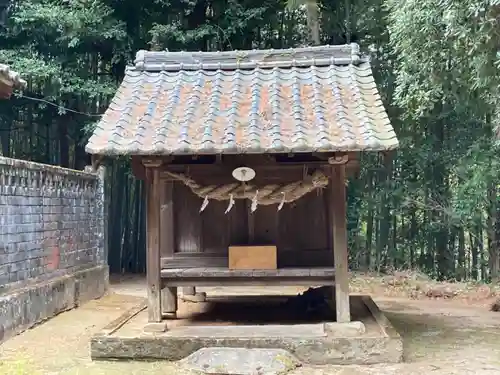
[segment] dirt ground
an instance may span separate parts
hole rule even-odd
[[[468,374],[483,375],[500,374],[500,313],[488,311],[491,303],[498,295],[498,291],[486,286],[459,284],[435,284],[411,275],[397,275],[387,278],[380,278],[368,276],[356,277],[351,281],[351,289],[357,292],[369,292],[404,338],[405,363],[394,365],[335,367],[302,367],[290,373],[297,375],[383,375],[433,374],[437,375]],[[64,313],[20,335],[9,340],[0,347],[0,374],[11,375],[110,375],[139,374],[158,375],[187,374],[186,370],[181,369],[174,364],[163,362],[92,362],[89,357],[89,342],[91,335],[134,305],[144,296],[144,280],[126,279],[113,285],[113,293],[97,301],[92,301],[75,310]],[[262,289],[222,289],[210,288],[208,294],[260,294]],[[267,287],[266,294],[295,292],[291,288],[271,290]]]

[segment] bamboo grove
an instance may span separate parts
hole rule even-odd
[[[22,94],[0,102],[0,146],[2,155],[81,169],[90,162],[83,149],[93,125],[107,106],[122,77],[124,70],[139,49],[200,50],[220,50],[294,47],[311,43],[338,44],[357,42],[371,57],[376,80],[401,143],[400,149],[392,155],[363,157],[360,172],[348,185],[348,201],[350,262],[353,269],[384,271],[392,269],[418,269],[438,279],[489,281],[498,277],[500,257],[499,151],[496,147],[499,42],[497,34],[500,10],[500,0],[375,0],[317,1],[243,0],[14,0],[0,3],[1,17],[0,61],[11,65],[27,79],[29,88]],[[142,183],[134,179],[125,160],[120,160],[107,167],[110,265],[113,272],[143,272],[145,267],[144,198]]]

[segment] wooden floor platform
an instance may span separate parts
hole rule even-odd
[[[222,286],[254,286],[275,284],[282,285],[312,286],[319,285],[335,285],[335,270],[333,267],[325,268],[284,268],[273,270],[232,270],[225,267],[211,267],[209,268],[193,268],[171,269],[162,269],[161,273],[161,277],[165,286]]]

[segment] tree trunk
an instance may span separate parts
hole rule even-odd
[[[410,216],[410,228],[408,238],[410,250],[410,267],[412,270],[415,266],[415,253],[416,247],[417,229],[416,210],[413,206],[411,209]]]
[[[500,280],[500,204],[497,203],[497,206],[495,212],[495,216],[494,235],[492,249],[490,254],[491,260],[490,259],[491,265],[490,274],[492,281],[499,282]]]
[[[124,194],[125,199],[122,203],[123,210],[122,219],[122,224],[123,232],[120,237],[123,238],[122,244],[121,259],[121,269],[123,273],[129,272],[131,265],[131,253],[134,249],[130,245],[129,239],[130,233],[130,184],[124,170],[124,172],[122,189],[124,190],[123,196]]]
[[[133,219],[132,223],[133,223],[131,240],[132,242],[133,256],[131,260],[132,265],[131,266],[130,272],[139,272],[140,266],[138,260],[138,254],[141,250],[140,243],[140,231],[141,209],[141,181],[137,179],[134,184],[134,188],[133,201],[135,203]]]
[[[0,133],[1,151],[0,155],[2,155],[6,157],[10,157],[11,130],[12,118],[9,116],[5,116],[5,119],[0,126],[2,125],[5,127],[1,129]]]
[[[483,235],[483,226],[482,219],[479,219],[477,227],[476,226],[475,236],[477,240],[477,245],[479,254],[479,258],[480,264],[479,262],[480,272],[479,279],[484,281],[487,277],[487,266],[485,258],[485,253]]]
[[[489,263],[489,271],[491,280],[497,283],[499,279],[500,263],[500,251],[499,247],[500,233],[500,205],[497,201],[497,191],[496,184],[491,182],[488,191],[488,201],[489,205],[488,220],[488,241]]]
[[[371,265],[372,246],[373,235],[374,223],[374,214],[372,205],[370,204],[369,209],[368,207],[367,222],[366,236],[365,251],[365,265],[368,271],[369,269],[370,271],[372,264]]]
[[[393,263],[393,268],[397,269],[402,266],[402,264],[400,255],[397,250],[397,217],[396,215],[392,215],[392,223],[391,228],[392,238],[390,252]]]
[[[310,42],[314,45],[321,45],[320,36],[319,8],[316,0],[306,0],[307,25],[309,30],[310,36],[309,34]]]
[[[69,120],[70,116],[61,116],[58,121],[59,140],[60,158],[60,165],[63,167],[68,168],[70,167],[69,154],[69,148],[68,131],[67,124]]]
[[[477,244],[477,240],[474,239],[475,230],[474,232],[473,228],[469,233],[469,239],[471,250],[472,263],[471,264],[471,278],[475,281],[479,280],[478,279],[478,268],[479,254],[479,250]]]
[[[457,268],[456,277],[458,281],[462,281],[466,279],[466,265],[465,242],[465,234],[464,230],[461,226],[458,230],[458,251]]]
[[[122,215],[123,203],[125,202],[124,191],[124,180],[123,182],[124,175],[120,161],[114,161],[112,167],[112,181],[114,181],[111,197],[110,217],[116,219],[109,222],[113,222],[111,229],[110,235],[109,258],[110,272],[121,273],[122,271],[122,251],[123,229],[122,231],[123,224]]]
[[[378,257],[382,257],[386,258],[386,253],[388,248],[391,223],[390,206],[390,193],[387,188],[388,187],[388,183],[392,175],[392,168],[393,166],[392,155],[388,154],[388,155],[383,156],[383,165],[380,172],[380,181],[384,183],[385,188],[382,194],[382,198],[380,210],[381,211],[379,225],[380,225],[378,238],[377,239],[377,251]]]

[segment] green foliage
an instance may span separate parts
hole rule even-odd
[[[498,276],[498,241],[500,233],[498,229],[498,197],[499,165],[498,150],[495,145],[494,131],[497,126],[497,118],[499,78],[497,67],[499,62],[498,49],[497,17],[500,10],[498,1],[452,0],[433,1],[429,0],[387,0],[390,42],[393,52],[396,57],[394,103],[401,108],[405,123],[411,130],[411,143],[415,147],[424,170],[416,171],[416,181],[422,178],[420,194],[422,203],[431,211],[425,218],[437,237],[432,242],[430,252],[442,258],[452,258],[450,264],[455,263],[456,230],[466,231],[478,240],[470,243],[472,254],[472,277],[477,277],[479,258],[488,259],[492,273]],[[488,245],[488,255],[481,253]]]
[[[497,31],[497,17],[500,10],[498,1],[486,1],[466,0],[462,1],[446,0],[437,2],[431,0],[415,1],[387,0],[390,11],[390,26],[391,44],[398,59],[397,77],[398,85],[396,96],[399,104],[409,109],[407,115],[419,117],[425,114],[443,101],[459,106],[458,111],[472,111],[484,117],[487,106],[495,103],[498,92],[498,74],[496,68],[500,61],[496,51],[500,41]]]

